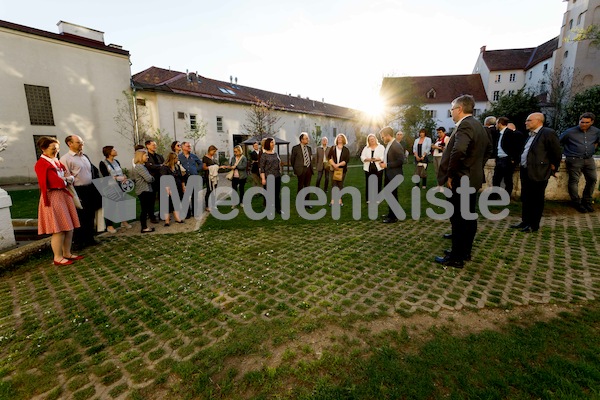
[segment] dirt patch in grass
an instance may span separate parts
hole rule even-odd
[[[352,343],[354,347],[364,348],[370,346],[373,337],[384,332],[406,330],[411,341],[402,350],[409,351],[414,350],[433,336],[432,329],[440,328],[455,336],[464,336],[488,330],[499,331],[509,324],[524,326],[537,322],[545,322],[557,317],[561,312],[574,312],[582,306],[574,304],[544,304],[506,309],[484,309],[476,311],[450,311],[446,310],[431,314],[418,313],[408,317],[396,316],[380,318],[375,320],[357,324],[347,329],[333,324],[329,324],[312,332],[300,335],[291,342],[268,348],[268,356],[252,355],[230,358],[225,361],[222,374],[231,369],[237,370],[237,379],[241,379],[246,373],[267,368],[276,368],[285,363],[295,364],[301,361],[310,361],[319,359],[323,353],[342,343]],[[216,381],[223,377],[215,376]]]

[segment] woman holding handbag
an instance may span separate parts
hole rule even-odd
[[[343,184],[347,171],[347,167],[350,157],[349,149],[345,146],[347,143],[347,138],[342,132],[335,137],[334,145],[330,149],[328,159],[329,159],[329,163],[332,169],[331,175],[332,187],[332,196],[330,206],[332,206],[334,202],[333,195],[333,187],[338,187],[340,190],[343,189]],[[340,206],[343,206],[342,198],[340,196],[339,201]]]
[[[73,229],[81,226],[79,221],[73,197],[67,189],[68,185],[73,183],[74,179],[63,164],[58,160],[57,155],[59,151],[59,143],[57,139],[44,136],[38,140],[37,145],[43,153],[35,165],[35,169],[41,193],[38,210],[38,234],[51,234],[51,245],[54,265],[69,265],[78,260],[83,259],[83,256],[75,255],[71,253]]]
[[[413,147],[413,153],[415,157],[415,163],[417,167],[415,171],[415,175],[418,175],[421,179],[422,185],[422,189],[425,189],[427,184],[427,168],[429,161],[429,154],[431,151],[431,145],[432,143],[431,138],[427,137],[427,132],[424,128],[419,131],[419,138],[414,142]],[[418,187],[420,183],[415,183],[416,187]]]
[[[366,185],[366,200],[369,204],[369,177],[374,174],[377,178],[377,194],[382,188],[383,170],[379,164],[383,160],[385,148],[382,144],[380,144],[374,134],[369,134],[367,137],[367,142],[361,154],[361,160],[363,163],[363,169],[365,173]]]
[[[228,168],[232,174],[232,179],[231,177],[233,191],[237,191],[239,195],[239,202],[241,207],[243,207],[243,199],[245,190],[245,186],[247,178],[247,158],[243,154],[241,146],[235,146],[233,151],[235,156],[230,161],[231,166],[226,166],[223,168]],[[233,205],[232,208],[236,208]]]

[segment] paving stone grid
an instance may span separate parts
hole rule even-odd
[[[57,381],[48,385],[49,390],[58,384],[66,395],[82,390],[118,398],[132,388],[148,385],[175,360],[190,360],[197,352],[227,337],[236,324],[281,317],[387,314],[518,306],[537,303],[586,301],[600,297],[600,211],[593,214],[545,217],[539,233],[523,234],[508,227],[517,220],[512,217],[502,221],[480,221],[473,258],[464,269],[444,269],[431,260],[450,244],[440,236],[448,231],[449,223],[427,219],[388,224],[373,221],[288,225],[270,228],[204,231],[162,235],[104,236],[102,244],[85,252],[86,259],[71,266],[56,267],[50,264],[48,254],[27,262],[18,269],[0,275],[0,357],[8,363],[26,353],[29,373],[43,375],[39,365],[56,367]]]

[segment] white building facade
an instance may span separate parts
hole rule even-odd
[[[102,32],[61,21],[58,34],[39,30],[0,20],[0,41],[2,48],[0,55],[0,85],[4,94],[0,99],[0,134],[9,138],[7,150],[2,153],[5,162],[0,163],[0,183],[38,181],[33,170],[39,154],[34,142],[41,136],[54,136],[60,141],[62,154],[69,150],[63,140],[69,135],[78,134],[86,141],[84,150],[96,165],[103,158],[101,148],[106,145],[113,145],[121,149],[127,142],[115,133],[116,100],[122,97],[122,91],[130,87],[130,65],[129,52],[115,45],[105,45]]]

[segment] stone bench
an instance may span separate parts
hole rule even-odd
[[[568,174],[566,169],[565,158],[563,157],[560,164],[559,170],[555,177],[551,177],[546,188],[545,197],[548,200],[563,201],[571,201],[568,192]],[[495,166],[495,159],[489,159],[484,168],[486,183],[483,188],[491,187],[493,174]],[[514,189],[512,195],[516,198],[520,198],[521,181],[518,167],[513,175]],[[585,180],[582,174],[579,183],[579,193],[581,194],[585,185]],[[596,168],[598,177],[600,177],[600,157],[595,157]],[[598,183],[597,181],[593,196],[596,199],[600,198],[600,192],[598,189]]]

